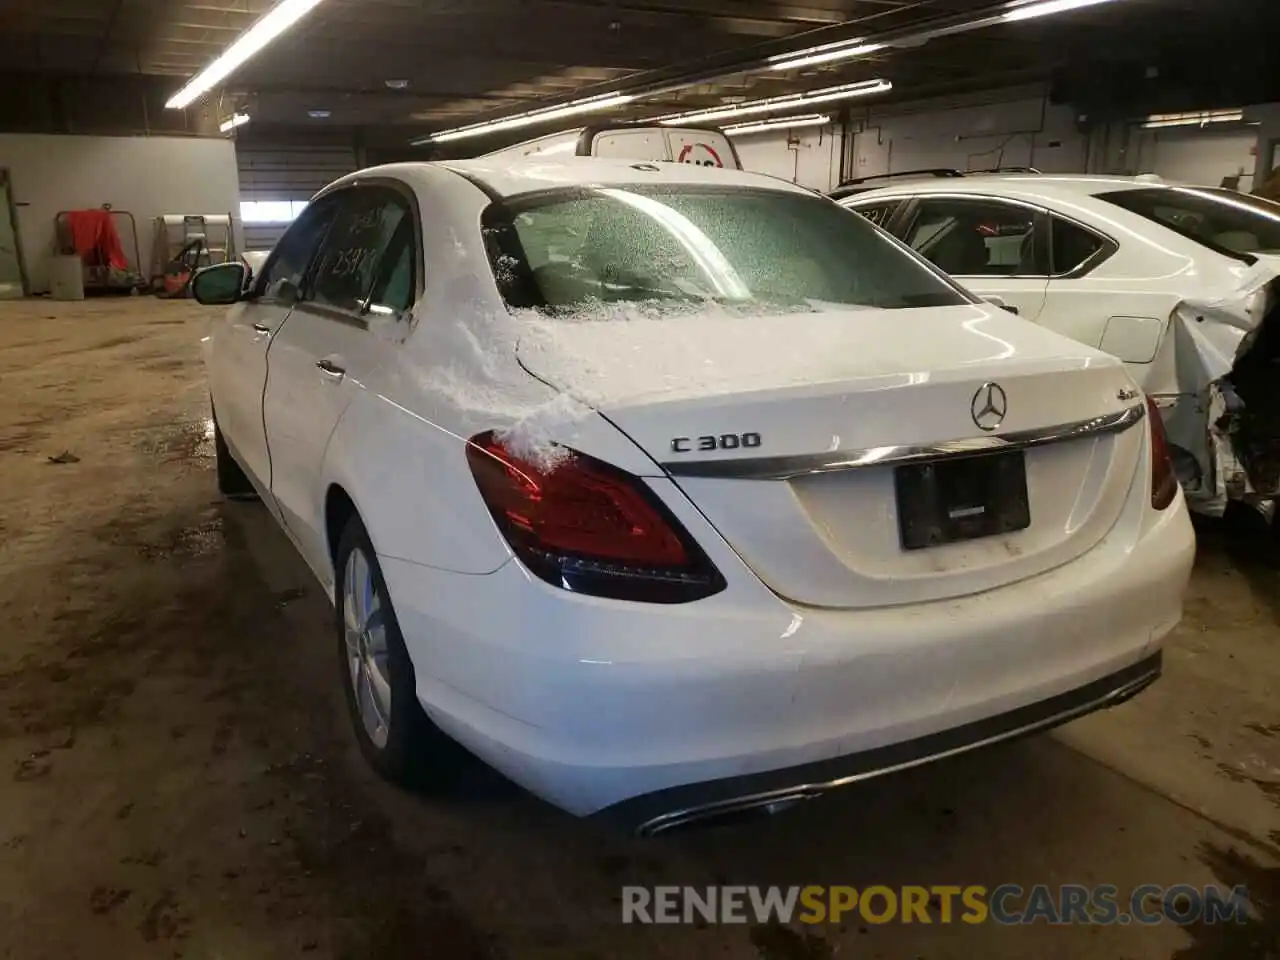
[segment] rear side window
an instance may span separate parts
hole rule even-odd
[[[1247,262],[1254,262],[1253,254],[1280,254],[1280,205],[1261,198],[1215,188],[1159,187],[1100,193],[1099,198],[1161,225],[1218,253]]]
[[[782,191],[646,185],[573,189],[490,207],[485,216],[485,236],[498,285],[509,305],[563,311],[591,310],[616,302],[660,304],[663,313],[696,312],[709,304],[742,307],[747,311],[811,311],[853,306],[888,308],[950,305],[967,302],[963,293],[905,253],[864,219],[820,197]]]
[[[1056,217],[1051,218],[1051,243],[1052,273],[1056,276],[1061,276],[1079,269],[1098,254],[1109,242],[1095,233],[1069,221]]]
[[[350,312],[361,312],[371,293],[384,256],[404,224],[413,224],[411,212],[405,199],[392,188],[369,186],[343,192],[343,203],[323,245],[311,284],[310,301]]]
[[[958,276],[1047,276],[1046,265],[1041,263],[1036,238],[1037,212],[1032,208],[995,200],[956,198],[925,198],[920,201],[916,217],[907,236],[908,243],[947,273]]]

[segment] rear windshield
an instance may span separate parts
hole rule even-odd
[[[1252,253],[1280,254],[1280,206],[1270,201],[1224,189],[1169,187],[1127,190],[1101,194],[1100,198],[1164,226],[1216,252],[1252,263]]]
[[[855,307],[902,308],[969,303],[964,293],[862,218],[820,197],[776,191],[733,188],[627,186],[556,190],[492,205],[484,216],[485,239],[500,291],[510,306],[556,313],[609,312],[609,304],[646,304],[666,313],[695,312],[713,303],[744,311],[809,311]]]

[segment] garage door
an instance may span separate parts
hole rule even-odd
[[[1224,178],[1241,176],[1239,188],[1245,192],[1251,191],[1258,139],[1255,131],[1215,131],[1190,128],[1172,128],[1167,130],[1147,130],[1141,142],[1140,171],[1155,173],[1168,180],[1200,185],[1219,186]]]
[[[333,180],[357,169],[356,153],[352,148],[275,145],[236,145],[246,250],[269,250],[312,195]]]

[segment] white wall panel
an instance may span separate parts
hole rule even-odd
[[[840,137],[839,126],[797,128],[789,139],[787,131],[770,132],[735,137],[733,141],[744,168],[749,171],[771,175],[805,187],[825,192],[836,186],[839,178]]]
[[[854,116],[863,126],[854,139],[854,177],[871,176],[917,169],[946,168],[965,170],[1010,166],[1032,166],[1047,172],[1073,172],[1085,170],[1088,138],[1078,131],[1072,109],[1049,104],[1039,88],[1023,88],[975,96],[871,108]]]
[[[151,272],[152,218],[166,213],[223,214],[238,211],[239,189],[233,142],[223,139],[0,134],[0,166],[10,169],[14,199],[18,205],[18,225],[33,293],[47,290],[46,261],[54,246],[54,217],[59,211],[112,205],[115,210],[132,212],[137,220],[141,258],[138,267],[145,277]],[[121,237],[132,259],[132,237]]]
[[[1255,182],[1260,185],[1266,181],[1272,171],[1280,167],[1280,102],[1246,107],[1246,120],[1257,125],[1254,129],[1259,136],[1257,156],[1255,160]]]
[[[1224,177],[1242,175],[1240,187],[1245,192],[1251,191],[1256,160],[1255,153],[1258,142],[1257,134],[1253,130],[1224,132],[1194,128],[1172,128],[1157,130],[1137,129],[1135,138],[1137,142],[1134,166],[1138,171],[1155,173],[1165,179],[1200,185],[1218,186]]]

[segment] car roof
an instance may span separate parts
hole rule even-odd
[[[1149,176],[1056,175],[1048,174],[1012,175],[1005,174],[911,180],[857,193],[845,201],[860,202],[876,199],[937,193],[956,193],[995,194],[1014,198],[1076,200],[1081,197],[1128,189],[1157,188],[1177,185]]]
[[[376,176],[392,176],[411,181],[427,167],[443,167],[482,184],[488,192],[507,197],[550,189],[602,185],[633,185],[637,183],[707,185],[779,190],[813,196],[812,192],[779,178],[725,168],[710,168],[692,164],[626,159],[568,156],[551,158],[483,158],[429,162],[396,163],[363,170],[344,178],[341,182]]]

